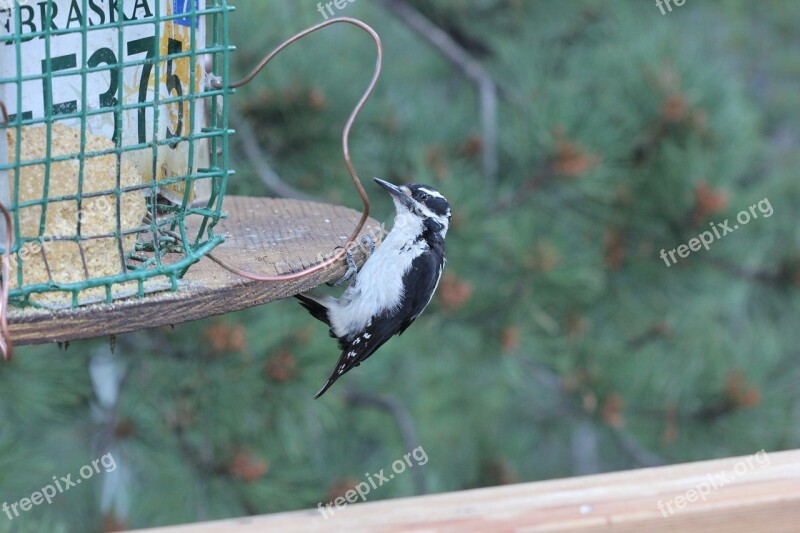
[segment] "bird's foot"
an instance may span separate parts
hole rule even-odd
[[[358,270],[358,268],[354,260],[350,251],[346,249],[345,256],[348,266],[347,270],[344,275],[337,280],[329,282],[327,282],[327,286],[335,287],[340,285],[346,282],[352,278],[355,282],[355,275]]]
[[[369,235],[363,235],[358,239],[362,243],[366,243],[370,251],[366,254],[368,259],[373,253],[375,249],[375,241],[373,237]]]
[[[348,269],[342,277],[337,280],[331,282],[327,282],[327,286],[336,287],[352,279],[351,284],[355,282],[355,277],[358,271],[358,267],[349,249],[345,250],[345,257],[348,265]],[[371,256],[375,248],[375,241],[370,235],[362,235],[358,241],[362,244],[366,244],[369,250],[366,254],[367,258]]]

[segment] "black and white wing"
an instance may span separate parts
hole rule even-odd
[[[398,331],[398,325],[397,312],[393,313],[388,311],[375,317],[368,323],[365,329],[352,337],[339,339],[342,352],[333,371],[322,389],[315,395],[315,399],[320,397],[337,379],[365,360]]]
[[[404,295],[402,315],[405,317],[400,326],[398,334],[402,334],[421,314],[430,302],[440,281],[445,261],[443,256],[431,252],[420,255],[412,261],[411,267],[404,277],[403,284],[407,289],[407,293]]]
[[[398,308],[393,310],[389,310],[373,318],[363,331],[349,338],[339,340],[343,350],[336,366],[322,389],[316,394],[315,398],[319,397],[340,377],[372,355],[377,349],[394,335],[404,332],[424,310],[430,302],[439,282],[444,264],[444,258],[433,253],[423,253],[412,261],[411,265],[402,282],[406,290]]]

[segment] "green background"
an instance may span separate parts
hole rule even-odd
[[[373,500],[795,448],[800,447],[800,363],[797,332],[800,241],[797,229],[800,92],[800,3],[788,0],[687,2],[664,16],[652,2],[473,0],[411,2],[489,72],[499,89],[497,128],[498,173],[488,180],[481,169],[482,131],[480,101],[474,85],[436,50],[376,1],[358,0],[336,14],[363,19],[380,33],[385,47],[384,73],[350,138],[353,161],[373,201],[373,217],[391,222],[392,204],[367,177],[431,184],[447,196],[454,211],[444,280],[430,307],[406,334],[393,340],[316,402],[312,398],[336,362],[338,351],[324,328],[290,299],[212,319],[117,337],[113,356],[107,340],[73,342],[65,352],[51,346],[18,348],[12,363],[0,365],[0,498],[10,503],[110,452],[118,465],[10,522],[0,515],[0,531],[96,531],[162,525],[317,507],[421,445],[429,459],[368,494]],[[362,32],[342,24],[317,33],[287,49],[253,82],[232,96],[231,125],[247,120],[273,170],[287,183],[322,201],[360,208],[341,158],[339,131],[372,74],[375,47]],[[313,1],[237,2],[230,18],[236,78],[282,40],[323,19]],[[658,256],[661,249],[670,250],[766,198],[773,210],[668,268]],[[234,135],[230,194],[270,195]],[[89,370],[118,372],[123,378],[111,401],[104,402]]]

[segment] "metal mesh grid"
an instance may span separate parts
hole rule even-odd
[[[227,88],[214,89],[205,83],[204,64],[227,80],[229,55],[228,8],[225,0],[150,0],[101,3],[80,0],[69,2],[53,1],[30,5],[18,1],[2,11],[4,22],[0,45],[14,61],[0,69],[1,96],[15,102],[3,127],[9,144],[8,163],[0,160],[0,172],[7,171],[11,197],[3,201],[12,215],[14,239],[10,280],[10,303],[17,305],[42,305],[44,295],[57,292],[72,306],[164,289],[177,290],[178,280],[189,267],[223,239],[212,230],[221,216],[221,206],[229,171],[228,152]],[[40,73],[26,73],[30,66],[29,42],[43,43]],[[42,106],[39,111],[24,109],[31,84],[41,84]],[[75,100],[56,101],[60,83],[79,87]],[[100,76],[108,84],[104,93],[89,95],[88,85]],[[104,141],[91,130],[95,123],[113,124]],[[59,41],[69,35],[76,50],[65,55]],[[109,167],[105,187],[91,172]],[[202,200],[194,196],[201,188],[205,191]],[[30,273],[43,266],[44,272]]]

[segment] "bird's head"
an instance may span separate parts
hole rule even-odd
[[[442,235],[446,234],[451,218],[451,211],[449,203],[443,195],[431,186],[418,183],[398,186],[377,178],[373,180],[391,194],[398,216],[409,214],[419,218],[423,224],[440,226],[436,228]]]

